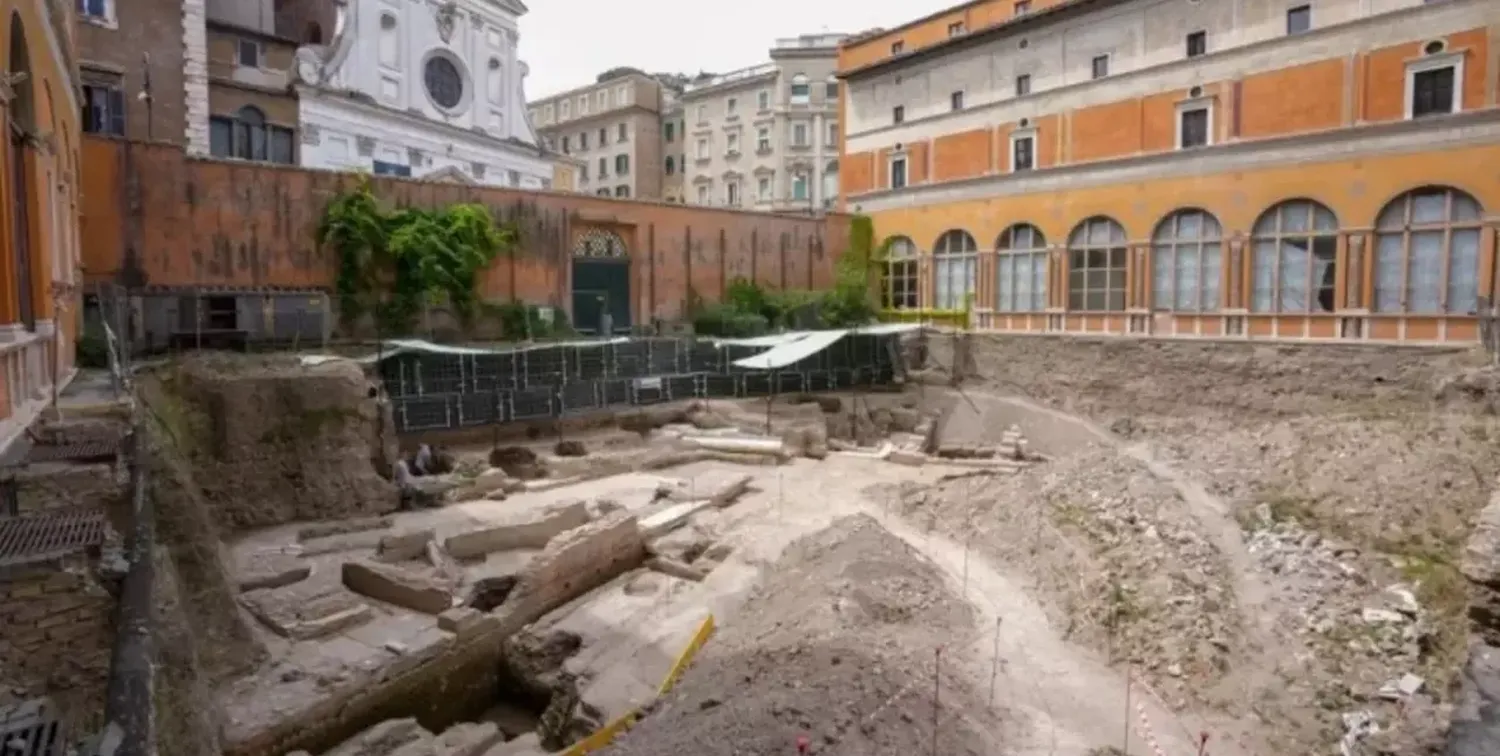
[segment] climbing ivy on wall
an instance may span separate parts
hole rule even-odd
[[[436,210],[409,208],[394,210],[382,209],[367,180],[338,195],[328,204],[315,235],[321,248],[334,250],[338,257],[337,291],[341,316],[346,325],[371,312],[385,332],[410,332],[426,305],[446,301],[461,321],[468,325],[477,311],[476,287],[480,272],[498,256],[515,254],[518,236],[514,224],[497,224],[486,207],[478,204],[457,204]]]

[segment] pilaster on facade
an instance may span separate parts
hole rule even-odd
[[[184,58],[185,121],[185,137],[186,151],[193,155],[206,155],[210,152],[208,51],[206,25],[207,21],[206,0],[183,0],[182,10]]]

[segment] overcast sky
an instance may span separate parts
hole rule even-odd
[[[701,70],[720,73],[765,62],[774,39],[809,33],[838,32],[851,33],[878,26],[889,28],[956,4],[957,0],[736,0],[525,0],[530,12],[520,18],[520,54],[531,67],[525,90],[529,101],[591,83],[600,72],[618,66],[631,66],[650,72],[696,73]]]

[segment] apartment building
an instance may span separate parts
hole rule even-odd
[[[835,74],[842,34],[817,34],[777,40],[767,63],[692,82],[684,89],[681,100],[687,125],[688,163],[684,187],[690,203],[786,212],[814,212],[832,207],[839,191],[839,141],[838,108],[840,86]]]
[[[663,156],[662,165],[662,190],[661,199],[667,202],[686,203],[684,177],[687,169],[686,160],[686,138],[684,111],[681,99],[681,86],[673,87],[664,84],[662,112],[660,118]]]
[[[995,330],[1239,338],[1472,342],[1496,292],[1496,230],[1500,223],[1500,184],[1478,167],[1500,165],[1495,29],[1500,28],[1500,4],[1489,0],[1068,0],[979,0],[844,45],[838,58],[844,89],[843,204],[873,217],[878,234],[891,241],[883,294],[890,308],[969,308],[974,325]]]
[[[528,106],[530,118],[544,144],[550,149],[583,161],[577,176],[578,190],[611,197],[654,199],[663,199],[663,129],[661,121],[663,102],[663,84],[656,78],[636,69],[620,68],[602,73],[593,84],[532,102]]]
[[[84,127],[87,133],[183,144],[191,152],[229,158],[287,163],[296,161],[298,112],[290,75],[299,44],[321,44],[336,15],[334,0],[167,0],[77,0],[77,18]]]

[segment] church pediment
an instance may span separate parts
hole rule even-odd
[[[456,166],[448,166],[420,176],[422,180],[435,182],[473,185],[478,183],[465,172]]]

